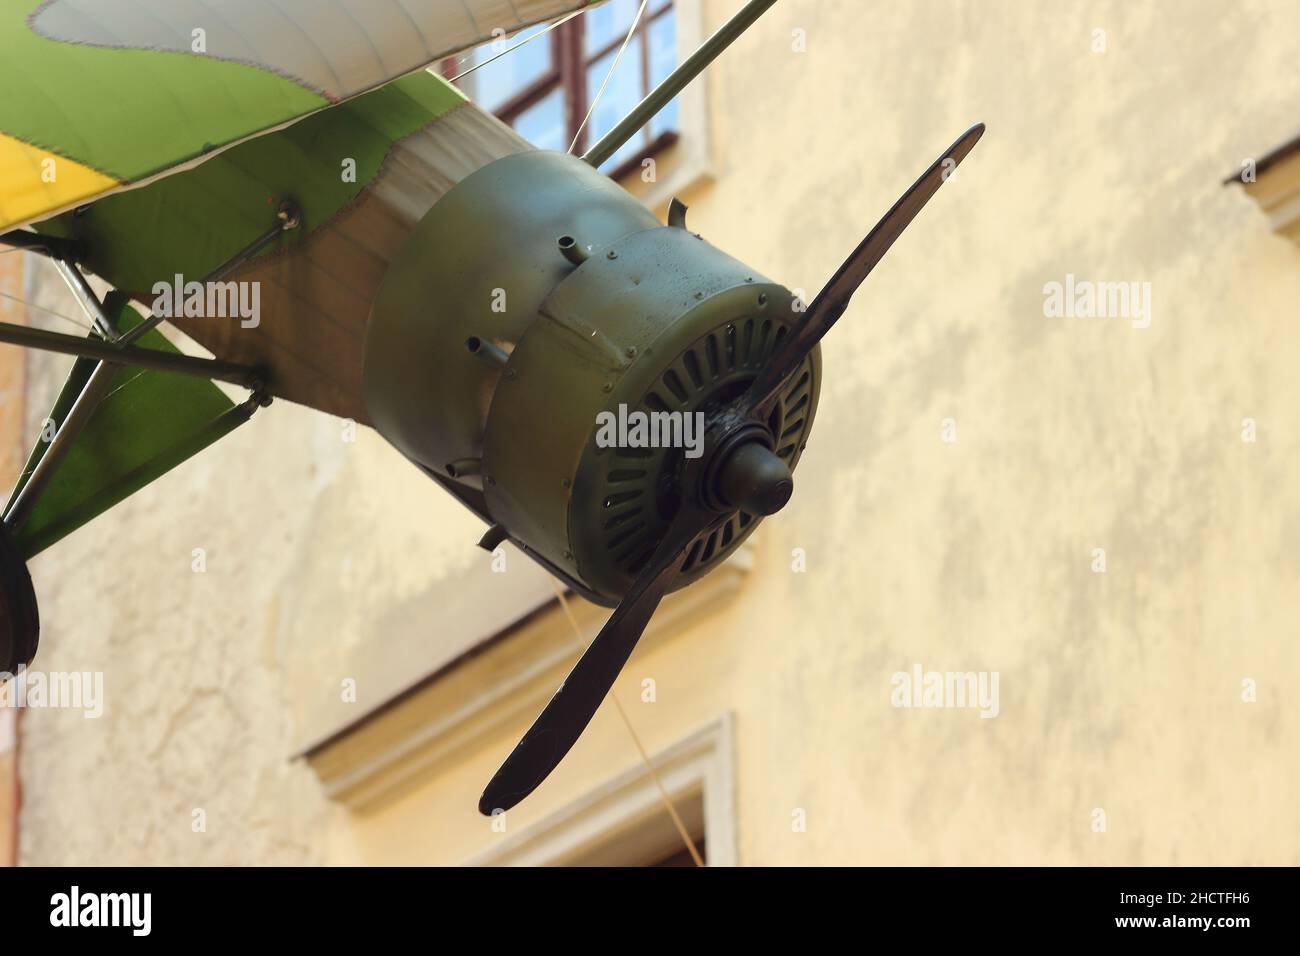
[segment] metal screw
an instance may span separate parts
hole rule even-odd
[[[618,253],[612,249],[607,252],[607,258],[610,260],[614,260],[618,258]]]
[[[608,393],[612,391],[612,383],[607,382],[602,385],[602,390],[604,393]]]

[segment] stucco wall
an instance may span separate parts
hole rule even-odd
[[[739,853],[742,863],[1299,863],[1300,733],[1292,692],[1300,673],[1294,630],[1299,547],[1300,250],[1272,234],[1257,207],[1221,177],[1300,128],[1300,9],[1290,2],[1027,3],[1021,0],[862,2],[784,0],[708,74],[717,181],[688,194],[692,229],[769,275],[812,293],[906,185],[969,123],[987,121],[985,140],[880,266],[827,342],[821,407],[791,505],[762,529],[743,598],[635,660],[616,689],[652,752],[727,710],[735,716]],[[104,717],[36,710],[23,719],[21,857],[26,863],[460,862],[500,838],[473,809],[480,789],[525,723],[374,813],[354,816],[326,800],[309,768],[293,762],[304,696],[336,694],[350,646],[382,641],[372,622],[474,560],[475,523],[368,432],[345,444],[337,421],[278,402],[230,438],[33,562],[45,626],[38,667],[105,671]],[[550,784],[510,816],[520,828],[637,760],[617,717],[607,706]],[[891,707],[891,675],[920,663],[926,670],[999,672],[1000,714]],[[1151,282],[1152,320],[1045,318],[1043,285],[1070,274],[1091,280]],[[34,359],[33,409],[45,407],[53,372]],[[736,3],[708,0],[707,21],[717,25]],[[655,677],[658,702],[638,704],[639,682]],[[193,548],[207,549],[207,573],[191,571]],[[192,832],[192,809],[207,810],[206,833]],[[790,570],[794,548],[806,552],[807,571]],[[1242,701],[1242,680],[1256,681],[1257,701]],[[1255,420],[1257,441],[1242,441],[1244,418]],[[794,810],[806,810],[807,832],[792,829]]]

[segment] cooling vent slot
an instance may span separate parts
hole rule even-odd
[[[697,341],[665,368],[639,403],[642,412],[692,412],[730,401],[744,391],[788,329],[770,318],[752,318],[717,328]],[[659,448],[619,448],[607,457],[603,485],[597,492],[603,496],[603,544],[609,561],[631,580],[648,561],[668,525],[663,515],[673,513],[665,476],[676,464],[678,452]],[[786,380],[768,424],[777,439],[776,453],[793,470],[805,443],[809,426],[815,375],[811,357]],[[727,516],[721,525],[691,548],[680,574],[697,577],[725,559],[758,523],[755,516],[738,511]]]

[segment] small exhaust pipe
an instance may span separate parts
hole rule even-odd
[[[445,469],[450,478],[461,478],[481,474],[481,458],[462,458],[447,464]]]
[[[575,266],[581,266],[589,257],[589,252],[579,244],[573,236],[563,235],[557,241],[557,245],[562,255]]]
[[[508,354],[492,343],[477,336],[472,336],[466,340],[467,350],[475,356],[493,366],[504,367],[509,361]]]

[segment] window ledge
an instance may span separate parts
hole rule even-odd
[[[679,133],[670,130],[661,134],[643,150],[637,155],[630,158],[609,174],[610,178],[620,182],[628,177],[639,173],[643,167],[643,163],[648,159],[655,159],[660,154],[679,142],[680,138]]]
[[[679,134],[670,134],[653,144],[641,155],[620,167],[611,177],[649,209],[663,214],[671,200],[712,181],[714,173],[708,154],[706,134],[701,130],[685,130]],[[643,178],[645,159],[654,160],[656,177],[654,181],[646,182]]]
[[[1256,163],[1254,181],[1243,181],[1239,172],[1226,179],[1225,183],[1237,182],[1242,184],[1248,196],[1255,200],[1269,218],[1272,230],[1300,246],[1300,136],[1268,154]]]

